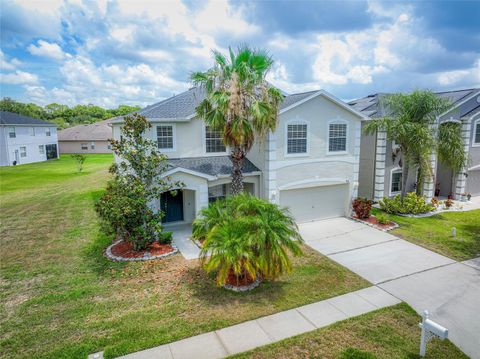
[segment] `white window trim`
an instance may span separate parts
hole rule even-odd
[[[480,142],[475,142],[476,137],[477,133],[477,125],[480,124],[480,118],[474,121],[473,132],[472,143],[472,147],[480,147]]]
[[[16,128],[13,126],[9,126],[8,129],[8,138],[14,139],[15,137],[16,139]],[[15,135],[12,137],[10,137],[11,132],[12,133]],[[14,131],[11,131],[12,130]]]
[[[284,134],[284,157],[287,158],[310,157],[310,122],[305,120],[296,118],[297,119],[290,120],[285,123]],[[307,125],[306,138],[306,152],[304,153],[288,153],[288,126],[290,125],[294,125],[296,124],[303,124]]]
[[[225,145],[226,149],[226,151],[224,152],[207,152],[206,143],[206,130],[207,126],[205,122],[203,120],[202,122],[202,142],[203,154],[206,156],[223,156],[228,154],[229,152],[229,147]]]
[[[28,129],[29,134],[31,137],[35,137],[36,136],[36,132],[35,127],[29,127],[29,131]],[[32,132],[30,134],[30,130],[31,128]]]
[[[349,122],[346,120],[338,118],[338,119],[328,121],[327,125],[326,136],[326,155],[328,156],[341,155],[345,155],[349,153],[349,137],[350,139],[349,132]],[[330,132],[330,124],[346,124],[346,150],[344,151],[331,151],[329,150]]]
[[[51,137],[51,132],[52,134],[51,128],[46,128],[45,133],[46,137]]]
[[[153,133],[154,141],[157,145],[157,149],[161,152],[163,153],[167,153],[176,152],[177,150],[177,143],[176,128],[176,124],[172,123],[156,123],[153,128],[154,129]],[[173,146],[174,147],[165,149],[163,148],[158,148],[158,144],[157,129],[160,126],[171,126],[172,128]]]
[[[41,155],[45,154],[45,145],[39,145],[39,155],[40,153]],[[40,150],[41,147],[42,150]]]
[[[20,146],[19,149],[19,158],[26,158],[28,156],[27,151],[27,147],[25,146]],[[22,149],[23,148],[26,150],[23,153],[25,153],[25,156],[22,156]]]
[[[402,177],[403,175],[402,168],[398,167],[395,167],[390,170],[389,187],[389,196],[393,196],[401,193],[401,191],[398,191],[392,192],[392,179],[393,173],[398,172],[402,173]],[[403,184],[403,177],[402,179],[402,186]]]

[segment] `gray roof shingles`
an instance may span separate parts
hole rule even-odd
[[[111,123],[114,118],[90,124],[79,125],[64,129],[58,132],[58,141],[106,141],[112,137],[112,129],[109,125],[110,121]]]
[[[176,159],[169,159],[168,162],[174,168],[182,168],[212,176],[223,175],[230,175],[232,171],[232,164],[229,156],[212,156],[210,157],[180,158]],[[259,169],[251,162],[248,159],[244,159],[243,166],[243,173],[246,174],[259,171]]]
[[[14,113],[6,111],[0,111],[0,124],[5,125],[31,125],[48,126],[52,126],[56,127],[56,125],[42,120]]]

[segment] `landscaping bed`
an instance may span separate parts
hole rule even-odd
[[[392,221],[390,221],[386,224],[384,224],[380,223],[376,217],[372,215],[367,218],[359,218],[355,215],[351,218],[359,222],[363,223],[380,230],[385,231],[389,231],[393,229],[397,228],[400,226],[398,224]]]
[[[420,332],[418,325],[421,321],[421,317],[404,302],[392,307],[385,308],[333,324],[327,327],[260,348],[231,358],[273,358],[277,359],[298,358],[366,359],[389,358],[419,358]],[[435,339],[427,343],[427,350],[425,358],[437,359],[444,358],[469,359],[466,355],[448,340],[442,341]]]
[[[293,272],[274,281],[263,281],[259,287],[245,293],[235,293],[217,286],[213,275],[206,274],[197,261],[186,261],[179,254],[161,260],[134,262],[112,262],[102,255],[113,239],[102,233],[93,205],[102,192],[108,177],[108,167],[114,158],[110,155],[87,156],[82,174],[76,174],[76,163],[68,156],[52,161],[3,169],[0,175],[2,183],[0,221],[0,238],[2,249],[0,292],[0,356],[7,358],[86,358],[88,354],[104,350],[107,359],[170,342],[339,295],[369,286],[368,282],[327,258],[304,246],[305,257],[293,257]]]
[[[136,251],[134,248],[133,243],[127,241],[119,240],[108,246],[105,252],[105,256],[110,259],[116,261],[141,261],[165,258],[178,253],[178,250],[174,244],[161,244],[157,242],[154,242],[145,249]]]

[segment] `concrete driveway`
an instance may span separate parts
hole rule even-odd
[[[460,263],[389,234],[345,218],[336,218],[327,220],[299,224],[300,233],[308,245],[400,299],[408,303],[419,313],[426,309],[430,311],[431,318],[449,329],[450,339],[469,356],[480,359],[480,276],[479,259]]]

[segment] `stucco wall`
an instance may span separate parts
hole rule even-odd
[[[363,129],[366,123],[367,122],[363,122],[362,125],[361,146],[360,151],[359,174],[359,187],[358,194],[360,197],[364,197],[372,199],[374,194],[375,161],[376,147],[376,135],[366,135],[363,133]]]
[[[0,166],[5,166],[9,165],[8,152],[6,140],[6,133],[5,128],[4,126],[0,126]]]
[[[64,153],[71,154],[75,153],[88,154],[112,153],[112,150],[108,148],[109,146],[108,141],[59,141],[59,145],[60,153]],[[88,150],[82,150],[82,143],[87,144]],[[94,149],[91,149],[91,144],[94,143],[95,147]]]

